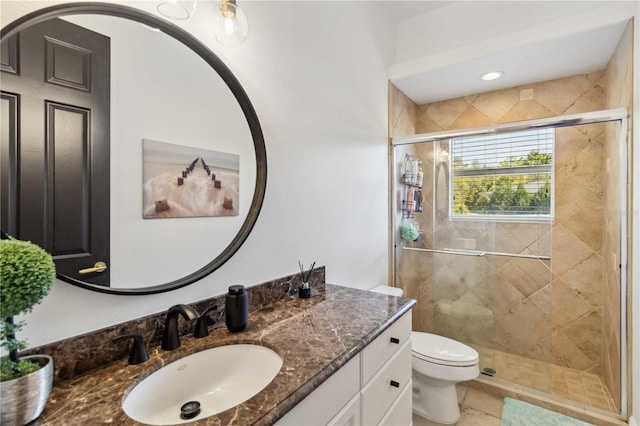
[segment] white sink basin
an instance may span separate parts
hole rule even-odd
[[[123,409],[128,416],[137,421],[153,425],[179,424],[202,419],[235,406],[253,397],[269,384],[278,373],[282,365],[282,358],[273,350],[259,345],[243,344],[235,344],[205,350],[185,357],[169,364],[150,375],[140,383],[124,398]],[[181,407],[192,401],[198,401],[200,405],[200,413],[192,418],[181,418]]]

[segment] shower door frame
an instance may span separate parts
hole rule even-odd
[[[396,286],[396,264],[397,258],[396,251],[399,245],[397,215],[399,208],[398,201],[395,195],[395,189],[398,184],[399,169],[395,146],[408,145],[466,136],[473,136],[534,129],[553,128],[620,121],[619,154],[619,163],[621,167],[619,178],[620,204],[620,293],[619,297],[620,305],[620,413],[615,415],[625,419],[628,415],[628,390],[627,386],[628,374],[627,317],[628,257],[628,238],[627,233],[629,213],[628,208],[629,192],[627,188],[629,171],[628,152],[628,112],[626,108],[612,109],[535,119],[465,129],[434,132],[401,137],[391,137],[391,144],[390,166],[391,176],[390,181],[392,195],[390,205],[393,237],[391,238],[392,244],[391,274],[393,279],[393,285]]]

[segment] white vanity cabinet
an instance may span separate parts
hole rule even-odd
[[[411,311],[408,311],[353,358],[284,416],[275,424],[281,426],[328,425],[336,426],[381,425],[410,425],[412,420],[411,349]]]
[[[412,420],[411,409],[411,375],[412,371],[411,362],[411,311],[405,314],[361,351],[361,425],[370,425],[387,424],[394,425],[410,425]],[[402,411],[407,405],[407,401],[399,402],[400,398],[408,398],[408,410]]]
[[[355,397],[359,397],[360,385],[360,354],[358,354],[330,377],[279,420],[275,425],[282,426],[313,426],[330,424],[338,414],[347,415],[341,412]],[[348,416],[343,424],[348,425]]]

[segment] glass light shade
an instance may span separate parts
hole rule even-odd
[[[238,6],[234,1],[222,1],[217,6],[213,24],[213,28],[216,39],[220,44],[227,46],[237,46],[244,42],[248,35],[249,28],[247,18],[243,9]]]
[[[157,4],[156,8],[161,15],[167,18],[178,20],[186,20],[195,12],[197,4],[197,0],[163,0]]]

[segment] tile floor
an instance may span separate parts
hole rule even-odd
[[[473,388],[468,388],[462,385],[457,385],[458,397],[458,401],[461,406],[461,418],[456,424],[456,426],[500,426],[503,402],[503,398],[498,396],[492,395]],[[443,426],[439,423],[433,422],[413,413],[413,426]]]
[[[618,410],[611,395],[606,386],[601,380],[600,376],[593,374],[556,366],[552,366],[552,384],[551,393],[581,404],[611,412],[617,412]]]
[[[486,349],[477,348],[481,354],[482,365],[488,363],[497,371],[496,378],[544,392],[553,394],[577,403],[611,412],[618,411],[611,395],[598,375],[547,363],[499,351],[492,351],[489,355]]]
[[[455,426],[501,426],[501,418],[504,400],[504,396],[494,395],[493,391],[483,390],[483,386],[477,387],[477,381],[457,384],[458,401],[462,416]],[[626,421],[615,419],[607,415],[587,411],[582,413],[574,412],[575,408],[570,405],[552,403],[558,410],[547,408],[565,415],[579,419],[590,424],[604,426],[629,426]],[[413,426],[442,426],[441,424],[426,419],[413,413],[412,420]],[[525,402],[534,395],[525,395],[516,390],[514,395],[510,395],[513,399],[522,397]],[[527,402],[544,407],[548,400],[539,404],[532,401]],[[507,395],[514,392],[514,390],[508,390]]]

